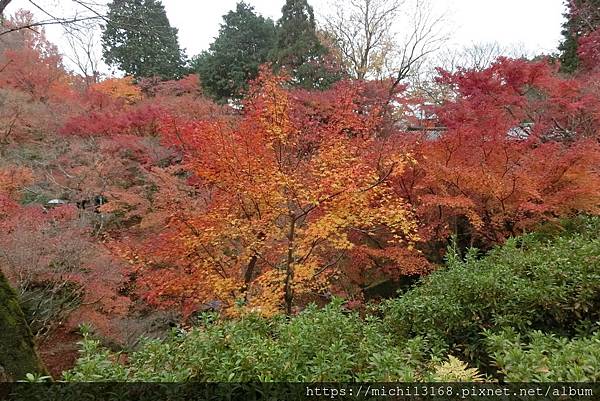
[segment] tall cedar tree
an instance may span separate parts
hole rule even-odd
[[[324,88],[341,78],[340,69],[333,66],[328,66],[328,49],[321,44],[317,32],[313,9],[306,0],[287,0],[282,9],[282,15],[277,24],[277,43],[272,55],[273,61],[277,67],[286,67],[291,75],[295,84],[308,89],[317,88]]]
[[[575,72],[580,66],[580,58],[578,52],[579,42],[580,38],[588,35],[600,27],[600,0],[568,0],[566,5],[567,7],[566,20],[564,24],[562,33],[565,38],[559,47],[562,72],[571,73]]]
[[[269,55],[274,46],[276,38],[275,26],[272,20],[256,14],[253,7],[243,2],[239,2],[234,10],[223,16],[224,22],[220,25],[219,35],[210,46],[209,50],[202,53],[193,61],[194,69],[198,72],[204,90],[215,99],[220,102],[225,102],[230,99],[240,99],[248,87],[247,82],[257,77],[260,65],[269,61]]]
[[[137,78],[158,76],[164,79],[171,79],[180,78],[184,73],[184,54],[178,43],[177,30],[170,25],[163,5],[160,0],[114,0],[109,6],[109,10],[102,37],[103,53],[106,63],[117,67],[124,72]]]

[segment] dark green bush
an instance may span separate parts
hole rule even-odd
[[[505,381],[514,382],[528,382],[532,381],[551,382],[567,382],[596,381],[600,380],[600,331],[590,336],[571,339],[535,331],[523,336],[511,329],[507,329],[497,334],[489,333],[486,340],[487,348]]]
[[[536,329],[573,336],[572,328],[578,321],[587,319],[593,321],[600,318],[600,241],[596,219],[590,219],[582,235],[575,230],[549,241],[544,241],[533,235],[512,239],[483,258],[478,260],[472,254],[462,261],[455,257],[449,257],[448,267],[431,274],[416,287],[401,297],[387,302],[383,308],[385,325],[400,338],[423,337],[460,351],[471,360],[481,357],[483,331],[487,329],[494,330],[504,327],[512,327],[519,331]]]
[[[144,340],[138,351],[129,355],[126,367],[115,362],[118,356],[100,348],[99,343],[87,336],[83,344],[82,356],[74,370],[66,374],[65,379],[73,381],[122,380],[147,381],[183,381],[192,380],[218,382],[235,381],[349,381],[356,380],[373,381],[418,380],[432,361],[425,351],[427,345],[419,338],[410,339],[401,344],[396,344],[392,337],[383,332],[381,322],[374,318],[363,320],[356,314],[345,311],[339,299],[322,309],[311,306],[290,321],[284,318],[266,319],[254,316],[248,316],[236,321],[213,322],[187,332],[176,332],[166,340]]]
[[[583,235],[587,237],[595,235],[600,231],[600,217],[581,214],[575,216],[549,221],[542,224],[533,232],[529,236],[541,242],[555,239],[560,236],[571,236],[575,234]]]

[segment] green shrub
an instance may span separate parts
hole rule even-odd
[[[560,236],[567,236],[575,234],[579,234],[585,236],[593,236],[599,232],[600,232],[600,216],[591,216],[582,214],[571,217],[561,219],[557,221],[549,221],[539,226],[536,231],[530,234],[531,237],[541,241],[545,241],[554,239]]]
[[[472,361],[482,357],[483,331],[511,327],[523,332],[536,329],[568,335],[574,335],[571,329],[580,319],[597,320],[600,316],[600,240],[598,236],[598,225],[594,224],[584,234],[574,233],[555,238],[551,241],[544,241],[534,236],[526,236],[509,240],[505,245],[494,250],[484,258],[477,260],[472,252],[465,262],[450,256],[448,267],[437,271],[427,277],[416,287],[401,297],[387,302],[383,307],[385,326],[400,338],[422,337],[459,351]]]
[[[187,332],[176,331],[166,340],[144,340],[137,352],[129,354],[126,366],[118,363],[120,356],[103,349],[86,334],[83,344],[82,355],[74,369],[65,375],[65,380],[74,381],[128,380],[135,381],[182,381],[193,380],[214,382],[241,381],[389,381],[415,381],[426,375],[431,363],[426,344],[418,337],[398,344],[382,330],[381,321],[375,318],[362,319],[356,314],[345,311],[339,299],[322,309],[312,306],[291,320],[283,318],[266,319],[255,316],[248,316],[236,321],[207,322],[204,326]]]
[[[516,382],[542,381],[547,382],[567,382],[596,381],[600,380],[600,331],[590,336],[571,339],[543,333],[539,331],[534,331],[524,336],[520,335],[510,328],[496,334],[488,333],[486,341],[487,347],[505,381]]]

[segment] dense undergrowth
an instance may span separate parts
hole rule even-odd
[[[322,309],[312,306],[292,318],[278,317],[269,319],[253,315],[234,320],[222,320],[213,314],[202,315],[198,325],[191,329],[176,329],[165,340],[144,339],[136,351],[125,355],[106,350],[86,331],[82,345],[82,353],[76,367],[63,376],[68,381],[428,381],[490,380],[519,381],[592,381],[600,379],[599,313],[600,309],[600,218],[578,218],[560,226],[512,239],[479,259],[474,249],[463,257],[450,251],[445,267],[430,275],[406,293],[366,312],[363,316],[346,308],[340,298]]]

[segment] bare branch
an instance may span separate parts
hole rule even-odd
[[[441,30],[444,19],[443,15],[437,16],[426,1],[397,0],[351,0],[346,2],[337,2],[333,5],[335,12],[325,18],[325,28],[335,40],[351,75],[358,79],[385,79],[393,76],[396,86],[407,77],[420,65],[420,61],[439,49],[447,37]],[[414,12],[405,12],[414,6]]]
[[[52,25],[57,25],[76,24],[85,21],[96,20],[100,17],[95,16],[87,17],[76,17],[67,18],[53,19],[38,21],[15,27],[10,28],[0,31],[0,36],[6,35],[10,33],[25,29],[32,29],[38,27]]]

